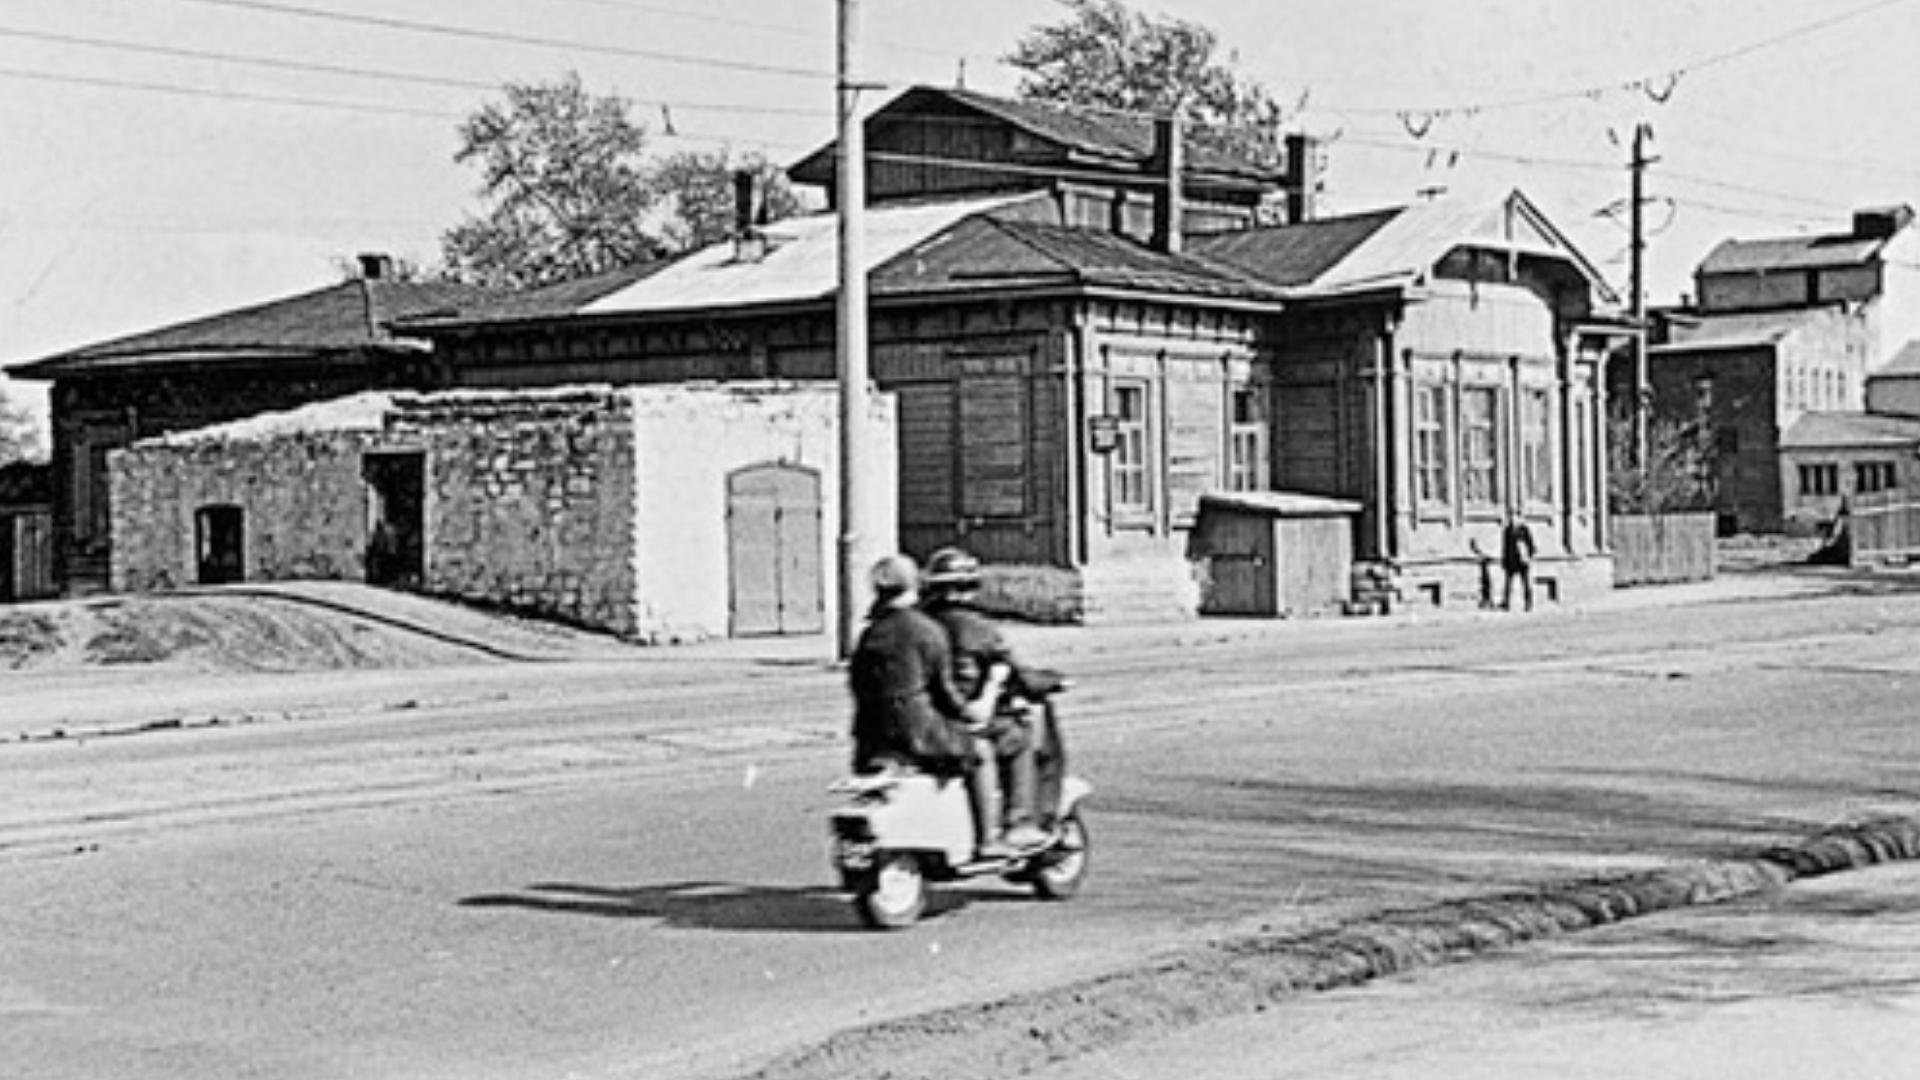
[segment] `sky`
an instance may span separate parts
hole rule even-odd
[[[477,173],[453,160],[458,121],[509,82],[544,82],[576,70],[591,91],[628,97],[659,150],[733,148],[789,164],[833,138],[836,0],[0,0],[0,367],[338,281],[340,262],[365,251],[433,262],[441,234],[477,206]],[[1356,212],[1430,196],[1524,190],[1617,285],[1627,283],[1627,160],[1635,127],[1648,124],[1646,297],[1667,304],[1687,292],[1692,268],[1721,239],[1843,231],[1855,206],[1920,202],[1920,81],[1909,74],[1920,49],[1920,0],[1138,0],[1132,8],[1213,28],[1235,69],[1285,102],[1292,126],[1322,138],[1327,154],[1325,213]],[[917,83],[1012,94],[1018,74],[999,60],[1029,28],[1065,17],[1054,0],[857,0],[859,59],[868,108]],[[0,390],[44,409],[41,384],[9,381]]]

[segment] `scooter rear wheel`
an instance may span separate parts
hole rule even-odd
[[[925,909],[927,885],[919,861],[911,854],[895,852],[883,854],[854,884],[854,906],[862,921],[868,926],[879,929],[898,929],[914,924]]]
[[[1057,826],[1059,837],[1052,846],[1038,857],[1031,873],[1031,880],[1037,896],[1045,900],[1067,900],[1078,892],[1086,876],[1090,854],[1090,835],[1084,822],[1076,812],[1062,819]]]

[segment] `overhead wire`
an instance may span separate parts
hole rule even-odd
[[[834,71],[695,55],[658,50],[481,29],[444,23],[318,9],[270,0],[173,0],[173,2],[274,14],[323,21],[491,43],[518,45],[697,67],[829,81],[835,78]]]
[[[498,91],[504,83],[305,61],[219,51],[192,49],[0,26],[0,37],[39,41],[75,47],[241,65],[266,69],[371,79],[427,86]],[[626,97],[637,104],[688,111],[803,116],[829,115],[828,108],[806,109],[796,107],[735,105],[672,99]]]
[[[1518,109],[1598,97],[1619,92],[1643,93],[1661,104],[1671,97],[1679,82],[1687,76],[1737,60],[1782,43],[1804,37],[1886,9],[1915,2],[1911,0],[1881,0],[1877,2],[1829,16],[1747,44],[1633,79],[1508,98],[1442,105],[1362,106],[1322,107],[1321,111],[1338,115],[1391,116],[1425,127],[1415,137],[1421,137],[1434,121],[1445,117]]]

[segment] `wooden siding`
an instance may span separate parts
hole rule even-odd
[[[958,389],[961,472],[961,517],[1019,517],[1029,509],[1028,487],[1030,474],[1031,426],[1029,419],[1029,380],[1016,359],[1003,365],[975,360],[964,363]]]
[[[1920,501],[1916,501],[1910,488],[1893,490],[1858,496],[1851,506],[1848,523],[1851,564],[1855,566],[1891,565],[1908,566],[1920,557]]]
[[[1617,586],[1709,580],[1716,575],[1716,516],[1710,512],[1661,515],[1620,515],[1613,518],[1615,582]]]
[[[954,473],[955,445],[953,384],[941,383],[908,383],[897,385],[900,487],[899,522],[903,528],[951,528],[956,503]]]
[[[1197,513],[1201,494],[1224,486],[1226,439],[1224,429],[1226,402],[1226,379],[1218,364],[1186,363],[1170,365],[1166,379],[1166,486],[1170,519],[1176,525],[1190,525]]]
[[[1281,385],[1277,395],[1277,489],[1328,495],[1350,495],[1342,488],[1341,429],[1337,384],[1328,382]]]

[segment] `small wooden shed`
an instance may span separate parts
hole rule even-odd
[[[1193,537],[1193,553],[1206,570],[1201,603],[1202,615],[1294,616],[1339,611],[1350,598],[1354,521],[1361,508],[1358,502],[1290,492],[1216,492],[1203,494]]]

